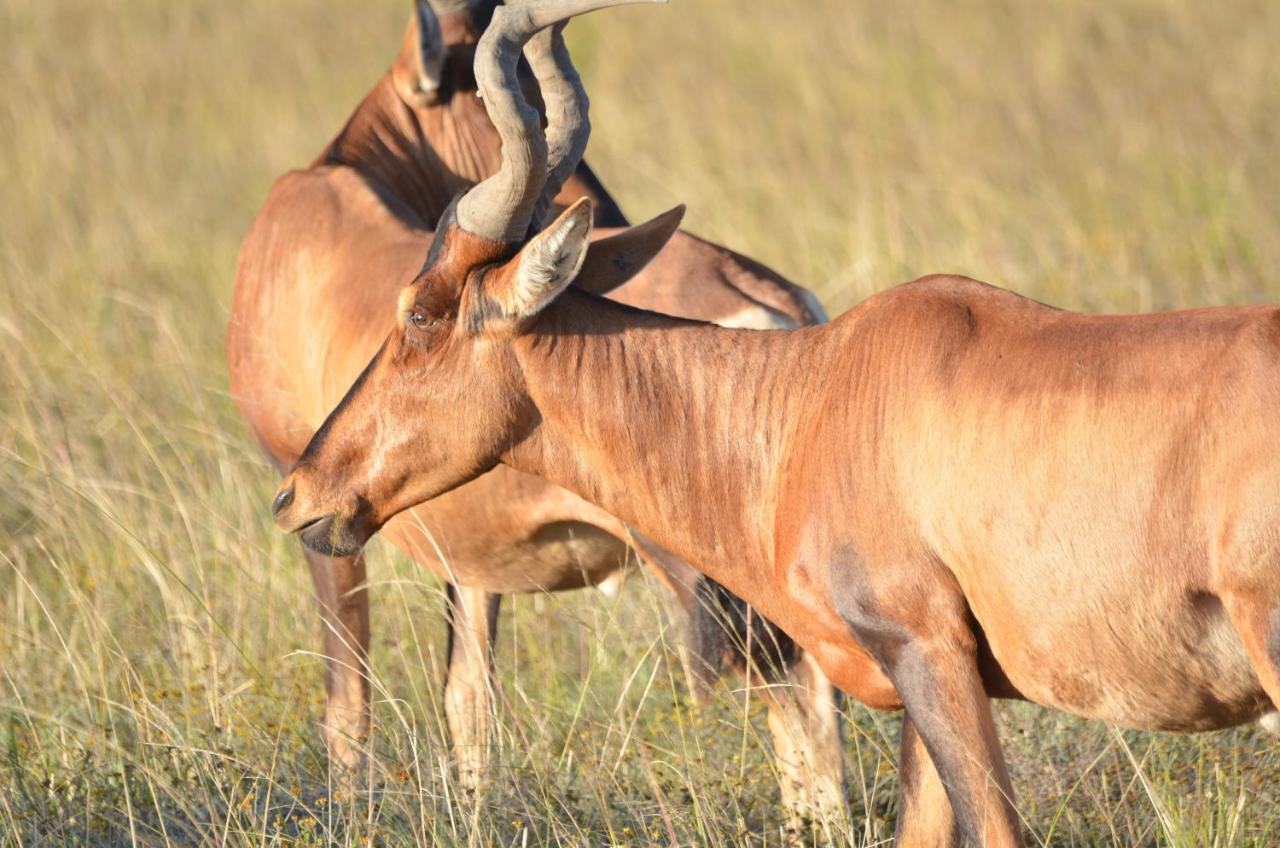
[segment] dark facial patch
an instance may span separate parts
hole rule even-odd
[[[456,206],[461,195],[453,200],[441,219],[422,270],[414,284],[420,287],[413,304],[423,309],[430,315],[449,318],[456,317],[463,293],[468,284],[476,289],[487,267],[502,263],[514,256],[520,247],[517,243],[500,242],[477,236],[460,228],[456,221]],[[477,291],[478,305],[483,307],[483,294]]]
[[[423,271],[436,266],[444,249],[448,233],[456,226],[456,206],[465,192],[459,192],[453,198],[442,214],[433,235],[432,243],[423,266]]]
[[[460,228],[456,221],[456,208],[460,194],[450,204],[441,218],[425,263],[413,285],[418,287],[412,306],[435,318],[453,319],[458,315],[464,291],[469,286],[476,291],[476,298],[468,318],[468,328],[473,331],[488,312],[485,295],[479,289],[480,280],[489,269],[513,257],[519,249],[520,244],[495,241],[472,234]]]
[[[496,241],[473,234],[461,228],[456,221],[457,205],[463,194],[458,194],[451,202],[442,215],[433,236],[433,241],[422,270],[422,275],[434,271],[449,275],[458,275],[464,279],[468,272],[480,266],[506,260],[515,255],[521,245],[517,243]]]
[[[489,294],[483,284],[492,268],[484,268],[473,275],[472,286],[472,296],[466,320],[468,332],[478,333],[487,322],[504,318],[504,311],[500,303]]]

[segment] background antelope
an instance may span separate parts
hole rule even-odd
[[[82,4],[8,0],[0,5],[6,83],[0,91],[0,832],[17,844],[476,842],[486,844],[769,842],[784,823],[759,695],[746,691],[693,711],[664,614],[665,593],[645,574],[612,599],[585,591],[505,598],[496,672],[511,706],[496,716],[503,778],[477,799],[457,789],[439,684],[447,662],[439,580],[385,543],[368,547],[369,594],[379,617],[371,648],[375,752],[367,767],[374,792],[343,801],[326,790],[331,771],[320,735],[323,665],[309,578],[295,540],[278,532],[264,503],[281,476],[255,444],[229,395],[224,349],[237,252],[272,180],[321,153],[317,127],[338,129],[390,63],[411,7],[403,0],[225,0],[209,4],[140,0],[88,15]],[[807,0],[780,13],[777,0],[700,0],[582,16],[565,33],[593,100],[589,160],[625,211],[640,220],[682,199],[686,226],[812,285],[833,315],[895,281],[940,268],[1016,283],[1019,292],[1069,309],[1120,313],[1280,299],[1280,163],[1275,155],[1277,5],[1259,0],[1154,5],[1143,0],[1002,5],[998,15],[946,1]],[[1280,795],[1280,745],[1251,725],[1195,736],[1125,731],[1024,702],[992,702],[1028,843],[1274,846]],[[840,835],[852,845],[889,845],[897,812],[898,714],[852,708],[844,716],[852,825]]]
[[[391,308],[402,284],[417,274],[444,206],[462,188],[499,169],[502,140],[490,124],[471,69],[473,58],[485,68],[503,61],[504,83],[516,84],[516,57],[476,53],[476,41],[494,5],[418,1],[397,59],[310,168],[289,173],[275,183],[242,246],[227,343],[232,395],[257,439],[280,468],[288,468],[380,342],[377,318]],[[478,786],[488,761],[494,707],[491,668],[501,595],[574,589],[607,580],[626,564],[628,532],[621,523],[567,491],[504,468],[411,510],[386,529],[396,546],[449,582],[449,663],[444,702],[463,783]],[[739,327],[775,328],[813,323],[825,318],[813,296],[753,261],[678,230],[679,211],[625,232],[622,213],[580,158],[586,139],[586,97],[557,30],[530,46],[529,60],[553,118],[548,139],[553,150],[570,147],[543,200],[546,205],[591,196],[611,260],[599,269],[599,288],[626,302]],[[701,582],[694,569],[642,539],[637,548],[695,618],[692,664],[699,689],[713,678],[726,652],[735,657],[749,642],[772,669],[760,694],[769,704],[784,793],[796,827],[804,814],[837,821],[843,808],[843,767],[834,691],[810,661],[792,651],[786,637],[763,625],[753,634],[725,632],[726,623],[746,621],[734,598]],[[306,551],[320,605],[327,662],[324,737],[333,759],[348,772],[357,768],[369,729],[366,660],[371,630],[364,563],[357,551],[334,557]]]
[[[826,326],[751,334],[629,308],[592,295],[607,246],[590,244],[591,200],[583,198],[546,225],[543,211],[586,143],[543,143],[537,121],[507,76],[476,63],[491,118],[505,140],[503,168],[466,193],[444,217],[421,275],[400,294],[384,344],[284,479],[272,508],[278,524],[318,552],[350,554],[401,511],[501,464],[555,481],[614,514],[752,603],[795,638],[843,691],[874,708],[904,708],[898,844],[1021,845],[1023,839],[988,698],[1023,699],[1131,728],[1183,732],[1225,728],[1255,719],[1280,707],[1280,463],[1273,459],[1280,392],[1280,307],[1259,306],[1120,316],[1091,316],[1058,310],[965,277],[928,277],[873,296]],[[516,46],[579,6],[568,2],[500,8],[486,37]],[[548,140],[567,133],[552,120]]]

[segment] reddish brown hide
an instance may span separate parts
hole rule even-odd
[[[281,468],[290,466],[379,345],[403,284],[419,273],[439,217],[454,195],[498,169],[500,142],[476,93],[471,66],[479,26],[490,13],[483,7],[434,17],[430,5],[418,3],[398,58],[311,167],[284,175],[272,188],[242,247],[227,345],[233,397],[258,440]],[[628,530],[610,515],[567,491],[511,469],[499,468],[472,483],[405,512],[385,528],[388,536],[415,559],[451,583],[451,647],[445,706],[464,782],[476,783],[488,758],[491,643],[501,593],[565,590],[596,584],[618,573],[627,561]],[[821,309],[809,293],[743,256],[679,231],[642,271],[613,295],[617,300],[741,327],[787,327],[823,320]],[[337,764],[356,765],[368,728],[368,681],[362,672],[370,629],[361,556],[326,556],[307,551],[325,625],[328,700],[324,735]],[[840,816],[842,767],[834,692],[812,663],[804,658],[788,672],[796,687],[769,689],[789,808],[830,818]],[[598,237],[619,236],[626,221],[584,163],[564,185],[563,202],[587,195],[597,201]],[[655,548],[645,557],[690,609],[696,571]]]
[[[518,248],[480,258],[445,249],[402,294],[382,348],[285,480],[276,521],[286,530],[325,526],[303,539],[315,547],[358,544],[410,500],[448,491],[498,464],[562,484],[702,570],[786,629],[842,689],[872,707],[905,707],[900,845],[1022,843],[988,698],[1017,697],[1127,727],[1184,732],[1228,727],[1272,711],[1280,701],[1280,466],[1276,458],[1280,395],[1280,307],[1220,308],[1137,316],[1089,316],[1058,310],[964,277],[930,277],[887,290],[824,326],[760,333],[736,331],[632,309],[570,289],[589,244],[590,204],[581,201]],[[468,237],[462,222],[445,221],[439,241]]]

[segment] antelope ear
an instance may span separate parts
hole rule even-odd
[[[644,223],[591,243],[587,251],[586,258],[576,278],[575,286],[581,290],[598,295],[605,295],[624,284],[645,268],[650,261],[658,254],[678,229],[685,212],[685,206],[681,204]]]
[[[592,224],[593,210],[589,198],[581,198],[560,215],[553,223],[531,238],[513,259],[498,272],[487,277],[483,284],[486,299],[495,305],[503,318],[517,322],[532,318],[573,282],[586,256]]]
[[[405,34],[400,55],[394,65],[393,72],[394,81],[402,96],[411,102],[426,106],[436,103],[447,53],[439,21],[428,0],[414,0],[414,13]]]

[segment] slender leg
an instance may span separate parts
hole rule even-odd
[[[899,770],[901,788],[899,816],[896,833],[896,845],[900,848],[954,848],[959,845],[960,836],[957,823],[941,779],[909,715],[904,712],[902,725]]]
[[[926,750],[938,772],[967,845],[1020,846],[1022,841],[1011,789],[988,698],[978,671],[977,640],[970,623],[967,604],[949,571],[929,559],[869,568],[856,558],[833,569],[833,582],[840,583],[834,601],[857,639],[880,664],[897,689]]]
[[[1012,791],[996,734],[990,704],[981,684],[973,646],[931,634],[914,636],[898,649],[884,667],[897,688],[947,791],[966,840],[973,845],[1022,845],[1020,831],[1012,802]]]
[[[461,784],[470,789],[478,788],[489,762],[492,742],[493,700],[492,659],[501,595],[452,585],[448,589],[447,617],[449,628],[449,663],[444,693],[444,704]]]
[[[809,654],[802,654],[786,673],[787,684],[765,688],[768,722],[781,775],[781,793],[789,831],[798,835],[806,830],[806,821],[811,821],[831,840],[846,818],[844,768],[839,694]]]
[[[366,571],[362,555],[347,557],[327,557],[305,549],[321,614],[326,668],[326,687],[327,699],[322,732],[329,754],[331,766],[339,771],[339,784],[346,787],[361,763],[370,725],[369,706],[370,690],[367,672],[367,655],[370,637],[368,595],[365,587]]]

